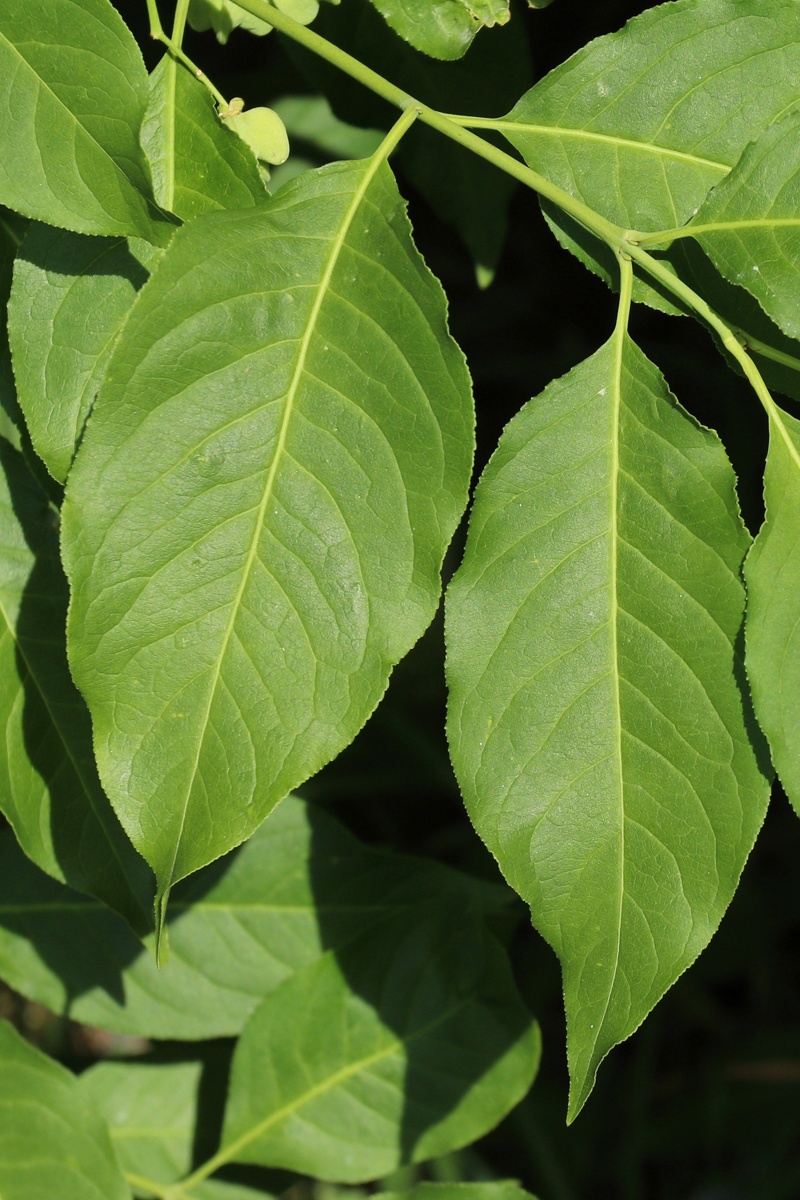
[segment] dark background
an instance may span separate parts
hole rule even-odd
[[[533,1092],[493,1135],[438,1168],[456,1178],[516,1177],[543,1200],[786,1200],[800,1196],[800,969],[800,910],[797,888],[800,824],[779,792],[721,931],[698,962],[672,989],[637,1034],[605,1061],[592,1097],[572,1128],[565,1128],[567,1085],[559,969],[552,953],[531,928],[522,907],[511,953],[521,987],[542,1024],[545,1059]],[[597,348],[611,334],[616,301],[604,285],[558,245],[542,219],[535,196],[520,189],[511,201],[507,239],[491,287],[478,288],[473,263],[459,236],[435,214],[403,170],[402,154],[396,164],[420,248],[449,295],[452,331],[466,352],[475,381],[478,411],[478,468],[490,455],[503,426],[524,402]],[[329,807],[358,835],[374,843],[441,859],[470,871],[496,877],[496,869],[468,824],[453,777],[442,732],[445,706],[440,618],[396,672],[384,703],[351,748],[303,790]],[[683,404],[722,435],[740,478],[744,516],[755,529],[761,516],[759,479],[765,448],[765,420],[744,383],[726,367],[706,333],[695,323],[637,307],[632,315],[631,333],[660,367]],[[250,105],[311,91],[322,79],[338,112],[372,126],[385,126],[388,113],[365,92],[362,98],[292,50],[275,34],[260,40],[238,31],[222,49],[209,34],[188,34],[185,47],[227,95],[243,94]],[[649,5],[628,0],[559,0],[538,12],[517,0],[512,32],[529,50],[531,83],[594,37],[614,30]],[[495,116],[514,103],[500,53],[478,99]],[[343,0],[340,10],[325,5],[315,28],[340,41],[350,35],[348,8],[365,0]],[[152,67],[160,53],[146,35],[143,0],[116,2],[136,33]],[[381,62],[403,53],[395,36],[377,25],[368,49]],[[421,91],[439,68],[420,59]],[[483,52],[508,31],[479,34]],[[449,572],[457,565],[463,532],[450,553]]]

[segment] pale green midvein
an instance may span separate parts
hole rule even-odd
[[[400,117],[369,161],[361,181],[354,194],[332,246],[299,347],[294,372],[288,387],[274,451],[255,521],[254,533],[241,571],[240,581],[231,605],[230,614],[210,681],[206,709],[201,726],[203,733],[207,726],[223,663],[258,550],[258,546],[282,457],[309,348],[329,285],[352,222],[375,175],[417,116],[417,111],[409,107]],[[194,764],[187,786],[168,881],[160,884],[156,905],[156,915],[159,940],[175,864],[188,809],[189,798],[198,769],[203,740],[199,736]]]
[[[622,910],[624,891],[625,851],[625,809],[622,754],[622,724],[618,653],[618,565],[619,479],[620,469],[619,436],[622,399],[622,384],[623,362],[631,305],[633,281],[632,263],[626,256],[620,254],[620,290],[617,322],[613,335],[613,348],[614,352],[612,386],[613,392],[611,486],[610,508],[611,518],[610,556],[611,566],[611,657],[617,738],[616,752],[619,773],[619,868],[617,873],[619,881],[615,960],[604,1008],[596,1023],[595,1037],[592,1045],[596,1046],[610,1003],[619,964],[621,945]]]
[[[688,237],[696,237],[700,234],[719,232],[723,233],[748,228],[762,228],[770,230],[783,227],[796,228],[800,227],[800,218],[765,218],[736,219],[729,221],[698,224],[689,224],[678,228],[644,233],[637,231],[636,240],[641,244],[655,245]]]
[[[730,171],[730,167],[715,160],[708,160],[701,157],[656,144],[583,129],[510,121],[504,118],[483,118],[448,114],[449,119],[462,127],[475,129],[479,128],[496,130],[503,133],[514,132],[534,134],[545,136],[571,138],[608,144],[613,146],[672,158],[716,170],[722,175],[727,175]]]

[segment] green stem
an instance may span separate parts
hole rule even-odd
[[[177,2],[171,36],[171,41],[174,46],[182,47],[183,38],[184,36],[190,0],[177,0]]]
[[[422,103],[346,52],[262,0],[236,0],[242,8],[265,21],[315,54],[343,71],[385,100],[403,110],[413,107],[421,121],[489,162],[556,204],[580,224],[617,251],[625,239],[625,231],[514,157],[463,127],[444,114]]]
[[[163,29],[155,0],[146,0],[151,38],[162,43],[173,57],[185,67],[207,88],[220,108],[229,108],[228,101],[203,72],[183,51],[180,44],[185,29],[186,17],[188,10],[188,0],[178,0],[172,36],[167,36]]]
[[[647,272],[691,308],[716,331],[727,351],[738,363],[768,415],[781,424],[779,411],[756,365],[733,330],[698,293],[673,273],[659,260],[653,257],[634,242],[627,242],[625,248],[626,253]]]
[[[796,371],[800,372],[800,358],[796,356],[780,350],[751,336],[747,331],[737,327],[734,332],[744,347],[767,359]]]

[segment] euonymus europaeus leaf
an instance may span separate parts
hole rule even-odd
[[[561,958],[567,1015],[572,1117],[590,1093],[598,1065],[613,1045],[630,1035],[665,991],[707,944],[732,896],[765,811],[769,788],[753,747],[760,744],[742,697],[739,644],[744,608],[741,566],[749,541],[738,513],[732,471],[717,436],[697,425],[672,399],[658,371],[619,329],[610,342],[524,408],[507,428],[477,490],[464,563],[452,582],[448,599],[449,731],[455,768],[473,821],[512,885],[531,906],[534,923]]]
[[[116,349],[70,477],[64,511],[64,553],[73,589],[69,629],[72,669],[92,711],[100,776],[132,841],[156,870],[162,895],[178,880],[247,838],[287,791],[317,770],[351,740],[382,696],[390,670],[426,628],[438,603],[441,558],[465,504],[472,452],[472,407],[464,358],[448,336],[442,292],[411,244],[408,223],[389,169],[378,159],[332,166],[288,184],[270,203],[250,212],[207,214],[180,231],[132,311]]]
[[[203,212],[226,208],[248,208],[266,200],[267,196],[253,154],[220,120],[207,89],[168,54],[156,67],[150,79],[150,97],[141,132],[141,139],[151,170],[155,197],[160,206],[187,221]]]
[[[82,233],[139,236],[157,244],[165,244],[173,228],[155,207],[138,135],[147,100],[147,77],[142,58],[132,35],[108,0],[2,0],[0,18],[0,201],[29,217]]]
[[[199,31],[213,29],[219,41],[224,44],[233,30],[237,28],[242,28],[258,36],[263,36],[271,32],[272,26],[260,18],[246,11],[232,0],[190,0],[189,21],[192,26]],[[316,16],[319,9],[318,0],[275,0],[275,6],[294,20],[303,24],[309,24]],[[340,0],[332,0],[334,4]]]
[[[237,1035],[265,995],[330,948],[343,946],[374,926],[427,904],[477,916],[495,914],[505,905],[506,889],[484,884],[436,863],[367,849],[320,809],[289,796],[242,848],[175,889],[169,912],[170,963],[159,971],[151,947],[142,945],[112,912],[50,881],[26,864],[10,836],[0,837],[0,876],[6,881],[0,907],[0,977],[27,996],[85,1023],[132,1035],[185,1040]]]
[[[437,59],[452,60],[461,58],[468,49],[481,26],[481,22],[470,12],[466,3],[461,0],[370,0],[395,32],[413,47]]]
[[[130,1200],[131,1193],[118,1165],[106,1125],[71,1073],[23,1040],[6,1021],[0,1021],[0,1192],[5,1200],[38,1200],[42,1197],[57,1197],[64,1200]]]
[[[770,126],[748,146],[733,171],[711,193],[688,228],[727,279],[744,287],[754,295],[770,318],[790,337],[800,338],[800,143],[800,115],[795,114]]]
[[[89,715],[69,676],[64,645],[67,589],[58,554],[55,512],[28,470],[21,455],[9,445],[0,443],[0,718],[4,735],[0,743],[0,805],[27,854],[47,873],[109,903],[140,931],[148,926],[149,872],[126,838],[100,786],[92,753]]]
[[[798,600],[800,589],[800,422],[776,408],[770,419],[770,439],[765,478],[766,519],[749,554],[745,569],[748,592],[748,608],[746,630],[747,666],[757,718],[768,739],[777,772],[794,807],[800,812],[800,723],[797,716],[800,703],[800,626],[798,622]]]
[[[800,57],[800,8],[791,0],[680,0],[648,9],[619,32],[595,40],[553,71],[521,99],[499,126],[531,166],[623,228],[644,231],[673,229],[691,218],[710,190],[728,174],[752,138],[796,102]],[[614,263],[578,236],[564,238],[569,246],[610,278],[615,277]]]
[[[24,415],[33,446],[56,481],[64,482],[118,333],[158,251],[140,239],[97,238],[32,223],[18,254],[9,306],[8,327],[19,403]]]
[[[515,988],[505,954],[481,926],[456,913],[424,914],[413,924],[401,919],[308,966],[267,998],[245,1028],[234,1055],[221,1151],[225,1159],[284,1167],[336,1181],[360,1182],[384,1175],[401,1164],[447,1153],[490,1130],[526,1093],[536,1073],[540,1051],[539,1034]]]

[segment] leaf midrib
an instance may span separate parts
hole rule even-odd
[[[729,174],[731,169],[729,165],[657,144],[593,131],[567,127],[533,124],[525,122],[511,122],[503,120],[496,123],[501,132],[513,132],[579,139],[609,144],[621,148],[668,157],[687,162],[694,165],[716,170],[723,176]]]
[[[332,277],[354,218],[377,171],[385,160],[380,148],[371,160],[345,214],[340,229],[333,240],[331,248],[307,322],[305,331],[300,341],[293,375],[286,393],[283,412],[261,502],[255,517],[254,531],[242,569],[240,581],[231,605],[230,615],[210,679],[206,707],[199,730],[194,764],[187,784],[171,862],[166,879],[159,881],[161,893],[166,894],[172,884],[177,858],[183,836],[190,800],[198,770],[206,733],[225,658],[258,552],[258,547],[286,443],[309,348]]]

